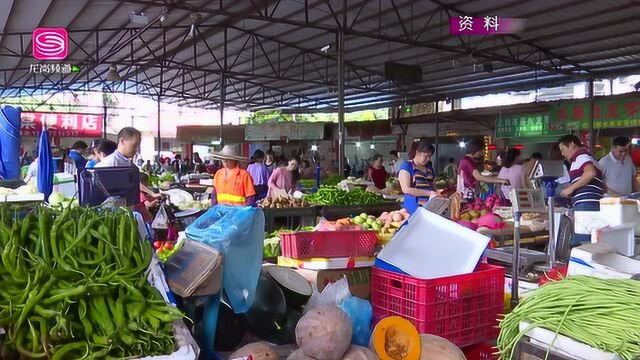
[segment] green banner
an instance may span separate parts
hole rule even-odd
[[[596,101],[594,105],[594,129],[640,127],[640,98],[635,98],[614,99],[608,100],[604,99]],[[565,131],[574,130],[587,130],[589,126],[590,102],[571,103],[551,106],[549,112],[550,122],[558,123],[558,127]]]
[[[550,106],[548,113],[541,113],[501,116],[496,119],[496,138],[502,138],[550,136],[561,135],[578,130],[588,130],[589,126],[590,102],[584,102],[566,103]],[[597,100],[594,106],[594,129],[640,127],[640,98],[636,97],[631,98],[603,99]]]
[[[500,117],[496,119],[496,138],[517,137],[531,137],[548,135],[550,130],[549,128],[550,120],[548,114],[538,113],[540,114],[525,114]]]

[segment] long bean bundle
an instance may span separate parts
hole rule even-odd
[[[604,351],[614,353],[626,360],[637,359],[640,355],[640,281],[603,279],[583,276],[574,276],[560,281],[549,283],[535,291],[535,293],[521,302],[517,307],[500,322],[500,333],[497,343],[502,359],[513,359],[515,345],[529,329],[539,327],[555,332]],[[519,325],[522,320],[531,324],[530,328],[520,331]]]
[[[21,358],[77,359],[84,358],[124,358],[171,353],[174,348],[172,322],[183,317],[178,310],[166,304],[157,290],[147,282],[145,272],[151,260],[151,247],[139,240],[137,223],[131,212],[125,209],[107,210],[72,208],[61,211],[42,206],[27,210],[9,205],[0,205],[0,326],[6,330],[8,336],[2,343],[11,351],[17,351]]]

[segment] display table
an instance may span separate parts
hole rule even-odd
[[[342,218],[349,217],[353,217],[358,215],[364,213],[378,217],[384,212],[389,212],[399,210],[402,206],[402,204],[394,201],[390,201],[379,204],[373,205],[334,206],[322,206],[320,210],[320,215],[328,220],[333,221]]]
[[[265,216],[265,227],[267,232],[271,232],[277,230],[282,226],[285,226],[292,229],[299,226],[308,226],[306,225],[314,226],[316,223],[316,219],[318,215],[318,207],[314,206],[309,207],[291,208],[264,208],[262,209]],[[287,224],[281,224],[277,225],[275,221],[277,219],[282,219],[283,217]]]
[[[491,238],[498,242],[498,247],[500,247],[512,245],[513,241],[513,227],[511,226],[504,227],[506,228],[493,230],[485,228],[478,229],[478,232]],[[544,245],[548,240],[548,231],[544,230],[538,231],[532,231],[529,227],[523,226],[520,229],[520,241],[521,245]]]

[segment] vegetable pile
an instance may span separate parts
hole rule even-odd
[[[348,206],[361,205],[372,205],[379,204],[384,202],[384,198],[377,194],[360,189],[356,189],[352,191],[346,191],[335,188],[321,188],[316,192],[306,196],[306,200],[313,204],[324,205],[344,205]]]
[[[173,321],[182,318],[181,312],[164,302],[159,292],[147,282],[145,272],[150,264],[152,249],[139,239],[137,223],[131,212],[123,209],[102,211],[78,207],[61,211],[42,206],[29,210],[4,204],[0,209],[0,249],[2,256],[0,267],[0,324],[7,333],[3,350],[28,358],[70,359],[111,357],[121,358],[168,354],[174,351]]]
[[[259,207],[264,208],[293,208],[308,207],[309,203],[306,199],[302,198],[296,198],[290,195],[286,196],[286,197],[266,198],[259,203]]]
[[[512,359],[516,344],[529,329],[521,333],[519,327],[521,321],[529,322],[531,328],[540,327],[568,337],[598,349],[616,354],[626,360],[637,359],[640,353],[640,280],[615,280],[581,276],[574,276],[560,281],[548,283],[537,290],[529,297],[525,299],[509,314],[500,323],[501,330],[497,343],[502,359]]]

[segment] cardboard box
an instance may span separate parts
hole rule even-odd
[[[369,299],[370,293],[370,286],[371,270],[370,266],[365,268],[339,270],[318,270],[296,269],[296,271],[317,287],[319,292],[323,291],[327,284],[340,280],[346,274],[349,285],[349,288],[352,295],[365,299]]]

